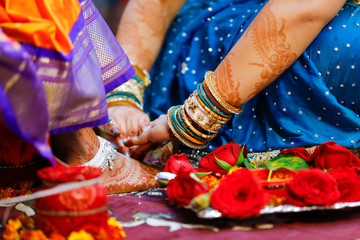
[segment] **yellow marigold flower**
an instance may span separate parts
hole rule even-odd
[[[124,238],[126,237],[126,233],[124,232],[122,227],[118,221],[114,218],[109,218],[107,222],[109,226],[111,226],[117,228],[120,232],[121,236]]]
[[[14,231],[18,231],[22,226],[22,224],[20,220],[18,219],[13,219],[15,220],[10,219],[7,224],[6,227],[11,230]]]
[[[83,230],[82,230],[78,232],[73,232],[69,235],[68,240],[95,240],[93,236],[85,231]]]
[[[18,219],[13,219],[15,220],[10,219],[6,225],[6,228],[3,234],[3,236],[4,240],[14,240],[19,239],[19,235],[18,231],[22,226],[21,221]]]
[[[15,240],[20,239],[19,236],[18,230],[22,227],[21,221],[18,219],[13,219],[15,220],[10,219],[6,225],[6,228],[3,234],[3,236],[4,240]]]

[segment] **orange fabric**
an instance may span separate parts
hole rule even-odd
[[[74,24],[77,20],[81,11],[81,6],[77,0],[0,0],[0,26],[6,35],[13,39],[18,41],[32,44],[36,46],[59,51],[65,54],[69,53],[72,48],[72,43],[68,36]]]

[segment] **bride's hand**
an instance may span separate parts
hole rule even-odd
[[[167,121],[167,115],[162,115],[155,120],[149,125],[145,128],[143,132],[140,136],[129,139],[125,144],[125,146],[130,148],[131,157],[137,159],[142,158],[148,151],[159,143],[172,140],[176,140],[175,136],[174,136],[169,127]]]
[[[112,122],[106,126],[106,130],[116,136],[116,141],[119,147],[120,152],[124,153],[128,149],[124,148],[123,142],[133,137],[139,136],[142,132],[144,127],[148,125],[150,121],[149,116],[140,110],[134,107],[125,105],[119,105],[117,106],[113,106],[108,109],[109,117]]]

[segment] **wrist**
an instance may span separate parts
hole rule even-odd
[[[138,108],[138,109],[143,110],[143,94],[147,87],[151,82],[149,78],[149,75],[146,70],[143,69],[137,65],[132,65],[136,71],[135,76],[127,82],[107,94],[106,99],[109,107],[120,105],[126,105]]]

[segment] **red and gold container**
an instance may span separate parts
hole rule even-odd
[[[55,232],[67,237],[73,231],[77,231],[84,230],[90,233],[95,232],[102,227],[106,228],[109,216],[108,209],[108,202],[107,191],[100,181],[95,181],[94,185],[77,188],[69,191],[56,194],[47,197],[41,198],[35,200],[35,210],[36,214],[35,218],[37,228],[42,229],[46,235]],[[38,172],[38,176],[43,182],[45,188],[49,188],[67,183],[84,183],[85,180],[98,179],[102,171],[98,168],[80,166],[82,167],[69,166],[63,167],[57,166],[42,169]]]

